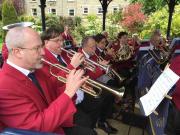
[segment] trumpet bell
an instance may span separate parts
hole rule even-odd
[[[31,22],[19,22],[21,23],[16,23],[7,25],[2,27],[3,30],[9,30],[15,27],[29,27],[33,25],[35,23]]]

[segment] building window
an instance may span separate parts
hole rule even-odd
[[[33,16],[37,16],[37,9],[36,8],[32,8],[32,14]]]
[[[75,10],[73,9],[69,9],[69,16],[75,16]]]
[[[103,12],[102,7],[98,7],[97,15],[98,14],[102,14]]]
[[[52,8],[53,9],[49,9],[49,13],[56,15],[56,9]]]
[[[113,8],[113,13],[119,12],[117,11],[120,10],[116,7]]]
[[[84,14],[88,14],[88,8],[86,7],[84,7],[83,12]]]

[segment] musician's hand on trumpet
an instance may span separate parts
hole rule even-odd
[[[69,75],[67,76],[66,87],[65,92],[63,93],[67,94],[71,99],[73,97],[76,92],[83,84],[89,77],[82,77],[84,73],[84,71],[80,69],[78,70],[74,70],[70,71]]]
[[[70,64],[75,68],[79,67],[79,65],[81,65],[84,60],[84,58],[83,54],[79,53],[75,53],[72,57],[71,62]]]
[[[106,53],[111,56],[113,56],[115,52],[113,48],[107,48],[107,49]]]

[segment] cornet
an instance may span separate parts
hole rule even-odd
[[[90,61],[85,58],[85,60],[83,64],[83,68],[86,69],[90,70],[90,71],[94,72],[96,67],[95,66],[92,62],[93,61]],[[67,50],[63,48],[60,49],[66,52],[68,57],[71,59],[75,53],[78,53],[72,50]]]
[[[93,72],[95,71],[96,67],[97,66],[104,70],[106,73],[106,74],[110,74],[114,76],[117,76],[120,81],[120,82],[124,80],[124,78],[120,77],[120,75],[113,69],[112,69],[110,65],[105,66],[98,63],[90,59],[86,58],[85,59],[84,64],[85,64],[84,68],[89,70]],[[71,58],[72,58],[72,57],[76,52],[72,50],[67,50],[63,48],[61,48],[62,50],[66,52],[68,57]],[[102,58],[98,56],[97,56],[96,52],[95,54],[98,58],[99,60],[103,60],[103,58]]]
[[[123,78],[112,68],[111,69],[111,65],[104,66],[99,64],[102,68],[103,69],[106,71],[106,75],[107,74],[111,77],[112,76],[116,76],[119,80],[121,82],[125,79]],[[96,57],[100,60],[103,61],[104,59],[100,56],[98,56],[95,52]]]
[[[104,89],[108,91],[114,95],[119,96],[117,97],[122,97],[124,94],[124,90],[123,92],[119,92],[113,89],[108,87],[108,86],[102,84],[91,79],[86,79],[88,80],[84,83],[86,84],[92,88],[94,88],[98,90],[98,91],[93,90],[95,89],[91,89],[88,87],[86,87],[86,85],[81,87],[80,89],[88,94],[89,94],[95,97],[96,98],[100,96],[102,92],[102,89]],[[52,75],[60,81],[64,83],[66,83],[66,78],[62,77],[63,76],[58,76],[53,73],[52,72],[51,68],[54,67],[59,69],[67,73],[71,72],[70,71],[69,69],[59,64],[53,64],[50,62],[44,59],[42,59],[42,61],[48,64],[49,66],[50,64],[50,74]]]

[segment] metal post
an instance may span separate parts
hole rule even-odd
[[[45,31],[46,29],[45,16],[45,10],[46,4],[46,0],[40,0],[40,5],[39,6],[41,9],[41,13],[42,27],[42,31]]]

